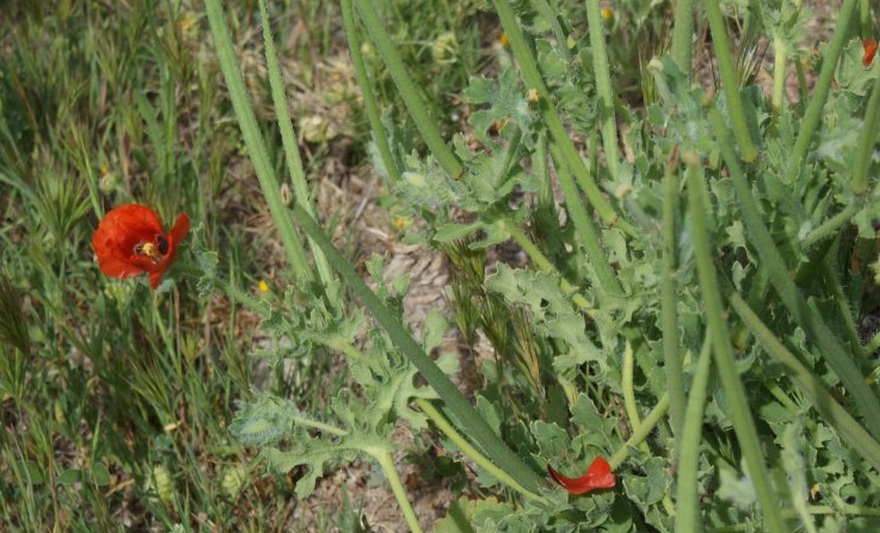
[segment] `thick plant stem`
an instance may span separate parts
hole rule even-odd
[[[274,103],[285,156],[293,188],[294,196],[305,208],[309,214],[313,214],[314,210],[297,144],[296,138],[289,113],[279,65],[272,34],[265,0],[259,0],[259,4],[266,52],[266,58],[272,97]],[[325,285],[330,284],[332,273],[322,252],[311,244],[316,268],[320,277]]]
[[[501,469],[505,470],[525,488],[535,493],[544,483],[543,479],[539,476],[503,443],[488,424],[415,340],[395,316],[381,301],[358,275],[354,269],[336,249],[319,225],[299,206],[293,205],[292,215],[304,232],[316,242],[348,286],[363,302],[386,331],[394,344],[414,365],[425,379],[434,389],[465,431]]]
[[[677,63],[679,70],[684,73],[687,79],[690,79],[692,64],[692,50],[694,19],[694,4],[693,0],[676,0],[675,3],[673,30],[671,50],[673,60]]]
[[[466,456],[479,466],[525,497],[540,503],[548,503],[545,498],[525,488],[509,475],[494,464],[460,434],[433,405],[428,399],[417,399],[416,403],[420,408],[445,436]]]
[[[746,123],[744,110],[739,90],[740,85],[737,79],[727,36],[724,20],[718,0],[706,0],[707,13],[723,88],[735,137],[741,151],[743,159],[748,162],[753,162],[757,156],[757,150],[752,140]]]
[[[292,223],[280,198],[280,186],[273,170],[265,143],[255,117],[234,52],[228,29],[219,0],[206,0],[206,9],[210,26],[220,65],[229,90],[235,114],[243,134],[244,139],[264,196],[284,247],[285,251],[298,280],[308,282],[314,280],[314,275],[307,261],[303,244]],[[299,199],[299,201],[307,202],[307,196]]]
[[[581,156],[575,147],[560,117],[552,103],[549,92],[542,78],[535,59],[527,43],[508,0],[494,0],[493,4],[509,39],[510,45],[526,84],[537,92],[539,99],[538,106],[553,143],[558,147],[563,158],[558,164],[567,166],[583,186],[586,197],[601,219],[610,226],[616,225],[631,236],[637,235],[636,230],[625,221],[620,219],[612,206],[608,203],[603,194],[591,176]]]
[[[777,114],[781,112],[785,93],[785,82],[786,66],[788,51],[782,38],[776,36],[773,41],[774,53],[774,62],[773,85],[771,104],[774,110]]]
[[[608,255],[604,250],[601,242],[599,229],[582,202],[576,185],[572,179],[571,174],[566,166],[557,166],[557,180],[565,198],[569,213],[577,231],[577,235],[583,246],[585,259],[591,264],[596,274],[596,281],[603,291],[616,296],[623,296],[623,290],[608,260]],[[557,147],[551,150],[556,159],[560,159]]]
[[[880,402],[875,394],[865,382],[864,377],[848,351],[843,346],[818,313],[809,306],[793,280],[783,258],[761,216],[749,185],[740,167],[739,162],[732,148],[729,133],[716,110],[710,113],[718,140],[718,146],[725,161],[735,190],[750,243],[756,250],[763,266],[768,272],[770,281],[783,304],[788,310],[794,320],[804,331],[809,341],[817,347],[822,356],[844,385],[864,418],[869,432],[876,438],[880,438]]]
[[[752,480],[767,530],[773,533],[784,533],[786,529],[764,460],[761,445],[743,385],[738,374],[731,345],[731,339],[722,308],[719,285],[712,256],[712,248],[709,238],[707,216],[704,209],[709,205],[701,168],[691,167],[687,173],[688,200],[691,214],[694,251],[704,310],[708,324],[708,331],[712,338],[714,359],[718,368],[718,373],[729,404],[729,415],[744,455],[749,476]]]
[[[666,414],[668,410],[669,403],[667,394],[663,394],[654,407],[635,430],[626,442],[608,461],[613,471],[622,465],[633,449],[643,443]]]
[[[852,186],[853,193],[862,194],[867,189],[868,181],[868,172],[877,138],[877,128],[880,121],[880,69],[874,68],[875,81],[865,114],[865,118],[855,158]]]
[[[678,170],[677,148],[667,162],[664,181],[662,240],[663,238],[662,258],[663,264],[661,280],[661,324],[663,339],[662,343],[664,360],[664,367],[670,400],[670,413],[671,425],[677,447],[682,426],[685,404],[685,395],[682,377],[682,363],[679,342],[677,314],[678,290],[675,278],[677,238],[676,217],[678,208],[679,182],[677,174]]]
[[[370,124],[370,128],[383,165],[392,184],[400,179],[400,173],[394,160],[382,122],[377,100],[368,76],[361,51],[361,43],[359,33],[355,22],[354,11],[351,0],[340,0],[343,22],[357,81],[363,95],[364,107]]]
[[[376,46],[422,138],[433,156],[445,171],[453,178],[457,178],[463,173],[463,167],[453,152],[442,138],[435,120],[428,115],[427,107],[420,97],[416,86],[408,74],[399,52],[380,22],[374,5],[364,0],[354,0],[369,35]]]
[[[686,412],[681,434],[676,436],[678,443],[678,484],[676,501],[677,505],[675,523],[675,531],[679,533],[699,533],[702,529],[699,510],[698,480],[700,456],[699,449],[702,438],[703,419],[707,396],[707,386],[710,373],[712,357],[711,350],[711,334],[707,332],[702,349],[697,362],[693,380],[687,400]]]
[[[849,33],[850,22],[858,0],[844,0],[837,16],[837,24],[831,41],[825,50],[821,69],[812,94],[807,100],[809,104],[800,128],[797,139],[790,155],[785,178],[785,183],[793,183],[797,178],[805,162],[806,157],[813,135],[818,127],[822,117],[822,110],[826,102],[837,66],[838,60]]]
[[[374,457],[382,468],[386,478],[390,485],[408,526],[413,533],[422,533],[422,529],[418,521],[418,519],[407,497],[402,483],[395,468],[391,454],[385,449],[370,452]]]
[[[613,182],[618,182],[619,176],[619,158],[618,139],[614,106],[614,98],[611,83],[610,71],[599,4],[599,0],[586,0],[586,10],[591,48],[591,54],[599,106],[599,117],[606,163],[609,173]]]

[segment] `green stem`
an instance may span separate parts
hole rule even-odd
[[[428,400],[424,399],[417,399],[416,403],[446,437],[466,456],[479,466],[502,482],[526,497],[540,503],[548,503],[545,498],[525,488],[509,475],[494,464],[464,438]]]
[[[303,205],[309,214],[313,214],[314,210],[303,167],[295,134],[289,112],[273,37],[271,32],[270,21],[266,5],[266,0],[259,0],[259,5],[266,51],[266,59],[272,97],[275,109],[288,169],[290,175],[295,198]],[[312,243],[313,254],[316,268],[325,286],[332,282],[332,275],[325,257]]]
[[[641,423],[633,432],[629,439],[624,444],[608,461],[613,471],[619,468],[628,457],[633,449],[643,443],[666,414],[669,406],[668,396],[665,392],[658,402]]]
[[[803,166],[813,135],[818,127],[822,116],[822,111],[828,96],[839,58],[845,42],[849,35],[849,27],[856,4],[858,0],[844,0],[843,4],[838,12],[835,30],[831,41],[825,50],[821,69],[813,91],[807,100],[809,104],[803,120],[800,125],[798,137],[790,155],[784,182],[790,184],[795,182]]]
[[[420,97],[416,86],[408,74],[397,46],[391,40],[379,20],[376,10],[376,6],[366,0],[354,0],[368,33],[376,46],[418,130],[431,153],[448,175],[456,179],[463,173],[463,167],[455,155],[442,138],[436,121],[428,115],[427,107]]]
[[[773,42],[774,52],[774,72],[773,76],[772,107],[777,114],[781,112],[785,93],[786,67],[788,51],[782,38],[776,35]]]
[[[699,533],[702,529],[702,523],[700,519],[698,484],[700,454],[699,450],[702,437],[703,419],[707,396],[707,387],[711,366],[711,333],[707,332],[695,371],[693,380],[687,400],[685,416],[680,436],[676,435],[678,443],[678,454],[677,458],[678,472],[677,480],[678,484],[676,500],[677,504],[675,530],[680,533]]]
[[[565,165],[557,166],[557,179],[576,230],[577,235],[583,246],[584,253],[583,257],[590,263],[596,274],[596,280],[603,291],[616,296],[623,296],[623,290],[608,261],[608,255],[604,250],[601,243],[599,230],[581,200],[580,195],[568,169]],[[559,160],[558,146],[557,149],[551,149],[555,159]]]
[[[355,22],[353,9],[351,0],[340,0],[344,27],[346,33],[355,74],[363,96],[364,107],[369,121],[372,135],[391,183],[397,182],[400,178],[400,173],[394,160],[382,122],[378,104],[372,85],[368,76],[361,51],[360,37]]]
[[[586,0],[586,10],[591,48],[591,55],[598,100],[598,113],[601,124],[601,130],[606,163],[611,179],[615,183],[619,182],[619,161],[618,138],[614,108],[614,100],[607,52],[605,44],[605,34],[600,11],[599,0]]]
[[[838,229],[849,222],[861,206],[861,202],[855,202],[848,205],[841,211],[823,223],[805,236],[800,245],[802,250],[807,250],[815,244],[834,234]]]
[[[878,123],[880,123],[880,69],[873,69],[875,81],[871,96],[865,114],[864,124],[861,130],[858,148],[855,158],[852,186],[853,193],[862,194],[867,189],[868,181],[868,172],[873,156],[874,147],[876,143]]]
[[[617,225],[632,237],[637,235],[635,229],[624,220],[619,220],[618,214],[606,200],[603,194],[590,175],[586,166],[555,108],[551,104],[549,91],[543,81],[535,59],[527,43],[508,0],[494,0],[493,4],[510,42],[511,49],[517,61],[526,84],[537,92],[539,97],[539,110],[550,134],[553,143],[558,146],[564,158],[558,165],[566,165],[576,177],[578,182],[584,185],[584,191],[588,200],[602,220],[610,226]]]
[[[702,170],[691,166],[687,173],[688,196],[691,214],[694,251],[699,281],[709,333],[712,337],[714,357],[723,388],[729,404],[729,415],[742,449],[749,475],[753,483],[768,532],[781,533],[786,530],[765,464],[760,442],[743,385],[738,374],[731,345],[731,339],[724,316],[708,230],[707,215],[704,210],[708,204]]]
[[[828,392],[828,386],[821,380],[813,375],[782,343],[736,292],[729,296],[730,305],[767,353],[781,363],[799,389],[809,398],[813,406],[840,435],[842,440],[858,452],[867,463],[880,472],[880,443],[874,438],[834,400]]]
[[[661,300],[661,322],[663,342],[664,367],[670,399],[670,416],[673,435],[678,438],[682,427],[685,404],[685,394],[682,376],[682,363],[679,342],[677,317],[678,289],[675,277],[675,271],[677,263],[676,250],[677,245],[675,220],[678,209],[679,186],[677,157],[671,155],[667,164],[664,178],[663,219],[662,237],[663,241],[662,255]],[[679,441],[675,439],[676,446]]]
[[[827,261],[823,260],[818,267],[821,269],[823,279],[830,290],[833,300],[837,306],[839,313],[843,320],[844,328],[845,332],[854,355],[860,360],[865,360],[866,354],[862,351],[862,347],[854,317],[851,309],[849,305],[849,300],[844,293],[842,285],[839,278],[834,273]]]
[[[706,0],[707,13],[720,74],[734,135],[739,145],[744,161],[753,162],[757,156],[757,150],[753,143],[746,123],[744,110],[739,90],[740,86],[736,75],[726,31],[725,24],[718,0]]]
[[[633,386],[634,360],[634,354],[631,346],[627,343],[624,352],[622,371],[622,384],[621,386],[624,399],[624,406],[631,425],[633,429],[637,429],[641,422],[636,403]]]
[[[878,331],[870,341],[864,346],[863,351],[865,353],[871,355],[880,348],[880,331]]]
[[[673,60],[676,62],[679,68],[685,75],[687,80],[691,78],[694,16],[694,4],[693,0],[675,0],[673,31],[671,50]]]
[[[395,468],[392,457],[389,451],[382,449],[378,450],[369,451],[374,457],[382,468],[386,478],[391,486],[394,495],[403,514],[408,527],[414,533],[423,533],[417,517],[407,497],[403,486]]]
[[[302,241],[293,226],[280,197],[280,188],[255,116],[235,57],[230,35],[219,0],[206,0],[206,10],[221,69],[227,84],[234,111],[240,127],[264,196],[295,275],[300,281],[309,282],[313,281],[314,275],[307,261]],[[305,201],[307,197],[303,197],[299,201]]]
[[[805,333],[809,341],[817,347],[819,352],[847,389],[865,420],[869,431],[876,438],[880,438],[880,404],[876,395],[864,381],[864,377],[850,354],[844,348],[818,313],[811,309],[798,290],[768,229],[764,224],[748,183],[740,168],[738,160],[732,149],[729,133],[723,124],[717,111],[713,109],[710,114],[718,137],[718,146],[725,161],[735,189],[743,219],[752,244],[758,253],[761,264],[767,269],[770,281],[783,304]]]
[[[291,212],[294,218],[306,234],[317,243],[346,283],[371,311],[376,319],[384,328],[395,345],[408,358],[437,393],[468,435],[481,446],[488,456],[526,488],[534,492],[544,485],[544,481],[503,443],[487,423],[430,357],[424,351],[390,310],[385,307],[379,299],[358,275],[354,269],[335,248],[319,225],[299,205],[294,205]]]
[[[300,416],[295,415],[291,417],[295,420],[296,424],[313,428],[323,432],[329,433],[338,436],[346,436],[350,433],[343,429],[324,423]]]

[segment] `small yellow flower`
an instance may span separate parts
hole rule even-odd
[[[399,216],[395,216],[394,221],[393,223],[395,228],[398,230],[402,230],[406,227],[407,223],[405,217],[401,216],[397,215]]]
[[[610,21],[612,20],[614,15],[613,10],[611,7],[603,7],[601,10],[601,17],[605,22]]]
[[[258,284],[258,288],[259,292],[264,293],[268,292],[269,290],[269,286],[266,281],[262,280],[260,280]]]
[[[499,44],[503,47],[507,47],[510,43],[509,38],[506,32],[503,32],[499,38],[498,40]]]

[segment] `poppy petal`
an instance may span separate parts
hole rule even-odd
[[[611,470],[609,463],[602,457],[597,457],[591,464],[583,476],[576,478],[570,478],[561,474],[548,464],[548,471],[555,481],[572,494],[582,494],[590,492],[594,490],[612,488],[616,485],[616,480]]]
[[[875,55],[878,50],[878,42],[871,38],[867,38],[862,41],[864,52],[863,61],[864,67],[870,67],[873,61]]]
[[[186,214],[180,214],[169,234],[165,235],[158,215],[148,207],[137,204],[124,204],[109,211],[101,221],[93,236],[92,243],[101,271],[111,277],[124,278],[144,273],[148,274],[151,287],[155,289],[176,257],[176,247],[188,233],[190,221]]]

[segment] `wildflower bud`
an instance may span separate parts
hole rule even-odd
[[[150,477],[147,481],[145,489],[148,491],[153,490],[161,502],[166,505],[170,505],[173,497],[173,480],[165,467],[161,465],[156,465],[151,469]]]
[[[436,38],[432,46],[432,54],[434,59],[438,64],[445,65],[455,63],[458,59],[459,50],[455,34],[452,32],[444,32]]]
[[[246,469],[240,465],[235,465],[225,472],[221,481],[221,486],[224,493],[230,497],[234,497],[238,495],[248,478]]]

